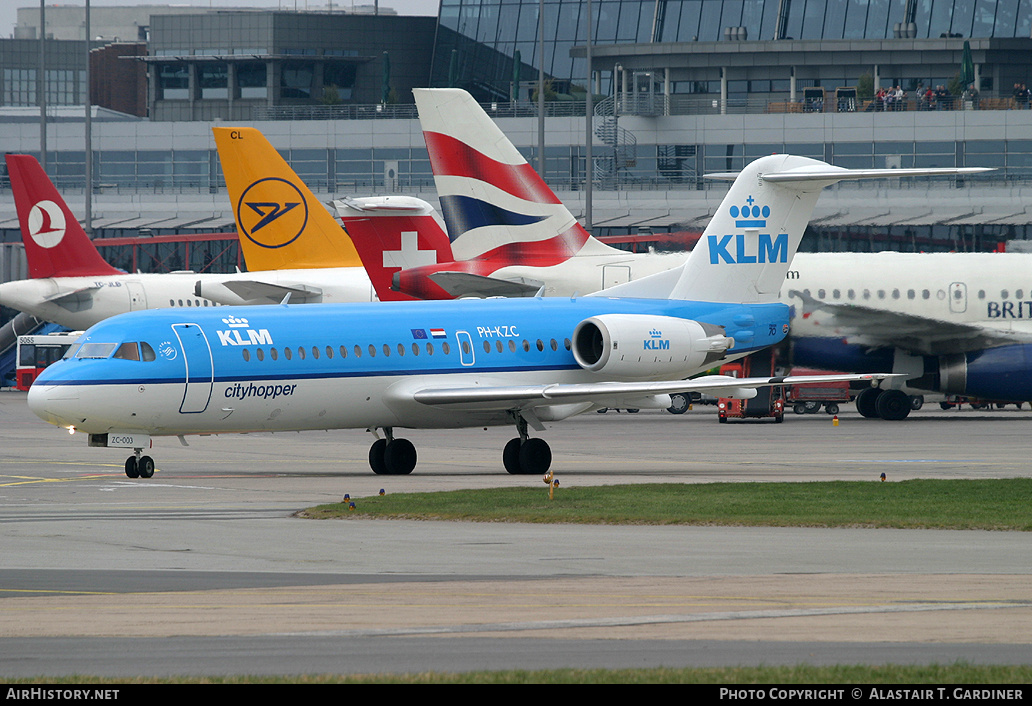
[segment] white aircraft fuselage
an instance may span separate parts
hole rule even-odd
[[[362,268],[326,268],[307,270],[288,270],[230,274],[166,273],[44,278],[13,281],[0,284],[0,303],[73,330],[85,329],[107,318],[126,312],[154,308],[204,308],[219,305],[270,304],[280,302],[288,292],[293,303],[312,302],[370,302],[374,297],[369,279]]]

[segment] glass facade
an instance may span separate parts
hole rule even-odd
[[[694,42],[717,42],[731,38],[753,40],[798,39],[809,40],[967,37],[972,38],[1028,38],[1032,32],[1032,0],[791,0],[789,0],[593,0],[593,38],[595,44]],[[508,99],[513,79],[525,82],[536,80],[539,63],[538,0],[442,0],[433,71],[434,86],[463,86],[483,100]],[[571,47],[585,44],[586,4],[581,0],[544,0],[544,70],[560,92],[581,92],[586,82],[585,59],[569,57]],[[598,70],[599,92],[611,94],[611,70]],[[530,98],[526,85],[520,97]]]

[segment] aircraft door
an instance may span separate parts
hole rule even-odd
[[[952,282],[949,287],[949,305],[951,313],[964,313],[967,308],[967,299],[966,284],[961,282]]]
[[[213,386],[213,360],[209,343],[204,333],[196,323],[172,324],[173,331],[179,340],[184,356],[185,373],[184,377],[185,383],[184,395],[179,412],[186,414],[204,412],[210,400]]]
[[[128,290],[130,306],[130,310],[133,311],[147,308],[147,300],[145,290],[141,283],[128,281],[126,284]]]
[[[475,354],[471,338],[469,333],[465,331],[456,331],[456,339],[459,347],[460,355],[460,361],[463,366],[472,366],[475,362]]]
[[[631,278],[630,266],[606,265],[603,268],[602,288],[605,289],[623,283],[629,282]]]

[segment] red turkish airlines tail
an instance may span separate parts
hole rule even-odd
[[[36,159],[32,156],[7,154],[5,157],[25,248],[31,278],[114,275],[124,273],[109,265],[102,257]]]

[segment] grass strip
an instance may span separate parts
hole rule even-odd
[[[422,493],[394,493],[353,499],[354,507],[345,502],[316,506],[299,514],[311,519],[372,518],[540,523],[686,525],[711,525],[991,530],[1032,531],[1032,478],[975,480],[936,480],[922,479],[893,482],[847,481],[780,483],[647,484],[556,488],[550,500],[548,487],[539,481],[519,487]]]

